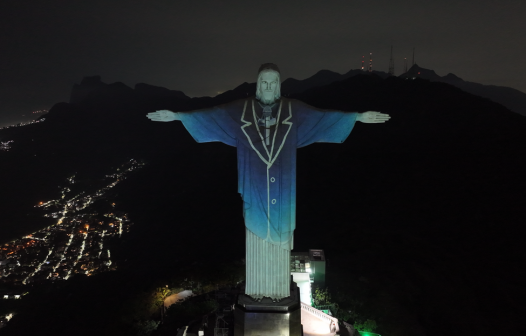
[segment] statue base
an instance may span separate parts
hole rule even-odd
[[[274,304],[270,298],[264,298],[259,302],[244,294],[239,294],[235,307],[234,316],[234,336],[302,336],[300,291],[295,282],[291,282],[291,295]]]

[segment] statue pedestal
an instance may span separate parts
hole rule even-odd
[[[302,336],[300,292],[295,282],[291,282],[291,295],[279,302],[273,303],[271,299],[265,298],[258,302],[244,294],[239,294],[235,307],[234,316],[234,336]]]

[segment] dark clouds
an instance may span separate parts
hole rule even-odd
[[[526,54],[525,31],[526,2],[520,0],[490,1],[309,1],[177,1],[171,0],[113,1],[17,1],[3,0],[0,4],[0,120],[10,114],[50,107],[54,102],[67,100],[71,86],[85,75],[101,75],[105,82],[121,81],[131,86],[143,82],[181,90],[191,96],[212,95],[231,88],[245,81],[254,81],[256,71],[261,62],[276,62],[282,69],[283,77],[304,78],[323,68],[339,72],[359,67],[361,56],[373,51],[374,69],[387,71],[390,45],[394,45],[396,73],[400,74],[404,56],[411,60],[411,49],[416,46],[416,61],[421,66],[436,70],[440,76],[452,72],[466,80],[489,84],[510,86],[526,92],[526,63],[522,58]]]

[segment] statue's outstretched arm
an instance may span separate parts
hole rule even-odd
[[[178,113],[167,110],[158,110],[160,111],[152,112],[147,114],[147,118],[148,118],[153,121],[164,122],[168,122],[176,120],[181,120]]]
[[[358,113],[356,120],[365,123],[384,123],[390,119],[390,115],[379,112],[373,111],[368,111],[363,113]]]

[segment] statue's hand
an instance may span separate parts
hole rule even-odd
[[[380,112],[372,111],[366,111],[368,112],[360,113],[358,114],[357,121],[359,121],[365,123],[383,123],[389,120],[390,116],[386,114]]]
[[[166,122],[174,121],[175,120],[179,120],[176,113],[166,110],[158,110],[160,111],[152,112],[147,114],[147,118],[148,118],[153,121]]]

